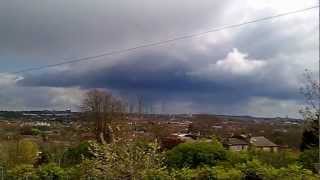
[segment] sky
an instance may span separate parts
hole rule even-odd
[[[218,1],[206,0],[119,0],[115,1],[97,0],[50,0],[30,0],[26,1],[14,0],[0,1],[0,109],[5,110],[52,109],[62,109],[71,108],[76,111],[81,104],[86,91],[95,88],[105,89],[124,99],[133,105],[137,104],[138,97],[143,97],[144,104],[156,113],[203,113],[276,117],[300,117],[299,110],[306,104],[299,90],[304,81],[303,76],[304,69],[308,69],[317,77],[319,70],[319,40],[319,8],[275,19],[210,33],[194,38],[171,42],[160,46],[149,47],[111,56],[97,58],[86,62],[81,62],[18,74],[11,73],[24,69],[59,63],[69,60],[129,48],[191,34],[204,32],[215,28],[234,24],[318,5],[318,0],[243,0],[239,1],[231,0]]]

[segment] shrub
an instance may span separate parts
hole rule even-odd
[[[237,168],[241,170],[244,174],[245,179],[257,179],[255,180],[269,179],[277,175],[276,169],[271,166],[266,165],[255,159],[251,160],[253,161],[248,161],[247,163],[238,165]]]
[[[318,179],[319,177],[311,172],[311,171],[304,169],[300,166],[295,164],[290,165],[287,167],[283,167],[279,169],[277,169],[269,165],[261,163],[261,162],[255,159],[254,160],[238,166],[238,167],[245,175],[245,179],[255,179],[272,180],[276,179],[291,180],[296,180],[307,179],[309,180]]]
[[[14,167],[18,165],[25,164],[34,164],[35,161],[37,157],[39,150],[38,145],[32,141],[28,140],[22,140],[18,141],[14,141],[6,144],[2,150],[0,150],[1,154],[3,157],[7,167]]]
[[[199,166],[207,165],[211,166],[216,165],[219,161],[226,160],[226,152],[222,145],[218,142],[216,141],[210,142],[206,142],[200,141],[198,142],[193,142],[180,144],[172,149],[173,150],[168,151],[167,156],[167,165],[170,167],[177,168],[181,168],[186,167],[195,168]]]
[[[311,170],[314,172],[316,172],[317,171],[315,166],[317,162],[318,164],[319,162],[319,148],[314,148],[312,149],[306,150],[300,154],[299,158],[299,162],[303,167],[304,168]]]
[[[195,179],[202,180],[213,180],[217,179],[217,176],[215,170],[213,168],[207,167],[206,166],[204,167],[199,168],[194,171]]]
[[[194,172],[195,170],[187,168],[183,168],[181,169],[172,169],[170,174],[173,179],[178,180],[191,180],[195,178],[196,176],[195,177],[195,172]]]
[[[312,171],[304,169],[303,170],[302,166],[301,166],[294,164],[292,165],[291,165],[286,168],[280,168],[278,174],[278,179],[291,180],[299,180],[303,179],[314,180],[319,179],[320,177],[315,174],[312,173]]]
[[[219,165],[227,166],[232,167],[233,167],[237,164],[242,164],[252,160],[253,158],[252,154],[248,152],[244,151],[237,152],[231,151],[227,151],[227,161],[225,162],[220,162]]]
[[[31,131],[32,135],[36,135],[35,136],[40,134],[42,132],[40,130],[36,128],[32,128]]]
[[[243,174],[240,169],[230,168],[226,168],[221,166],[217,166],[213,167],[204,166],[194,169],[184,168],[180,169],[176,169],[171,171],[171,175],[172,179],[179,180],[195,180],[193,179],[200,180],[205,180],[209,179],[216,180],[214,179],[236,180],[241,179],[243,178]]]
[[[241,171],[241,170],[234,168],[228,168],[220,166],[216,166],[218,167],[213,167],[213,172],[214,170],[217,179],[233,180],[237,180],[242,179],[244,175],[243,174]]]
[[[290,151],[281,151],[276,153],[272,152],[258,151],[249,151],[251,157],[252,155],[252,158],[256,158],[257,159],[263,163],[270,165],[276,168],[287,167],[289,166],[287,165],[293,164],[297,161],[298,157],[299,156],[295,153]]]
[[[146,169],[148,170],[144,170],[141,174],[141,179],[146,180],[165,180],[172,179],[169,174],[165,169]]]
[[[19,165],[12,169],[8,171],[8,179],[29,179],[33,180],[34,179],[38,179],[38,177],[36,171],[32,165],[28,165],[24,164],[23,165]]]
[[[147,174],[158,173],[159,177],[164,174],[162,171],[164,167],[162,163],[163,161],[163,155],[159,151],[159,146],[155,143],[131,142],[116,144],[101,145],[91,142],[90,143],[90,151],[94,157],[90,159],[87,159],[78,166],[80,177],[85,177],[89,175],[96,177],[108,177],[112,179],[136,179],[143,176],[151,177]]]
[[[62,164],[65,166],[69,166],[73,165],[80,164],[83,158],[90,158],[93,156],[89,151],[89,144],[88,142],[85,142],[81,143],[77,146],[76,147],[67,149],[63,154],[62,160]]]
[[[48,179],[48,178],[52,180],[58,180],[62,179],[66,177],[66,174],[64,170],[54,163],[49,163],[49,164],[39,167],[38,176],[42,179]]]

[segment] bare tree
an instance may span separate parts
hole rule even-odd
[[[301,149],[302,150],[313,148],[319,148],[319,131],[320,103],[320,85],[319,81],[314,78],[313,79],[312,73],[307,70],[306,69],[305,76],[305,82],[304,86],[300,89],[302,93],[305,97],[307,103],[304,109],[303,108],[300,112],[304,118],[305,122],[304,133],[303,131]]]
[[[97,141],[101,143],[112,143],[114,139],[113,134],[113,130],[111,124],[114,121],[123,120],[125,113],[125,107],[121,101],[110,94],[112,93],[102,90],[95,89],[87,92],[82,104],[82,109],[94,123],[94,129],[96,136]]]
[[[301,93],[304,95],[307,105],[305,108],[300,111],[300,112],[304,117],[306,120],[315,119],[319,119],[320,109],[320,82],[314,78],[312,73],[308,70],[306,70],[304,75],[305,79],[305,81],[304,86],[300,88]]]

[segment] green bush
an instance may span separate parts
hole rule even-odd
[[[213,167],[212,167],[205,166],[194,169],[185,168],[179,169],[175,169],[171,171],[171,175],[172,179],[179,180],[195,180],[193,179],[200,180],[205,180],[209,179],[216,180],[216,179],[221,180],[236,180],[241,179],[243,178],[243,174],[240,169],[230,168],[226,168],[221,166],[217,166]]]
[[[2,156],[1,159],[3,158],[6,163],[6,167],[14,167],[18,165],[27,164],[32,164],[36,161],[39,150],[38,145],[34,142],[30,140],[23,140],[15,141],[8,143],[6,143],[6,146],[0,149],[0,152]]]
[[[217,179],[225,180],[229,179],[227,180],[237,180],[242,179],[244,175],[243,174],[241,171],[241,170],[234,168],[228,168],[220,166],[215,166],[217,167],[213,167],[213,172],[214,170]]]
[[[248,179],[253,179],[274,180],[278,179],[285,180],[297,180],[306,179],[310,180],[320,178],[315,174],[314,174],[309,170],[304,169],[300,166],[295,164],[290,165],[287,167],[283,167],[278,169],[266,164],[264,164],[259,161],[254,159],[255,160],[250,161],[245,164],[238,165],[238,169],[239,169],[245,174],[245,178]]]
[[[317,171],[315,165],[317,163],[319,163],[319,148],[314,148],[312,149],[306,150],[300,154],[299,158],[299,162],[303,167],[304,168],[311,170],[314,172],[316,172]]]
[[[141,179],[146,180],[165,180],[172,179],[169,174],[165,169],[148,169],[144,170],[141,174]]]
[[[92,156],[92,155],[89,150],[89,144],[88,142],[85,142],[81,143],[77,146],[76,147],[67,149],[63,154],[62,161],[62,165],[66,166],[70,166],[78,164],[80,164],[84,157],[85,158],[91,158]]]
[[[256,151],[250,151],[249,153],[251,157],[257,159],[263,163],[270,165],[276,168],[287,167],[292,164],[296,163],[296,162],[298,158],[298,154],[290,151],[280,151],[275,153],[275,152]]]
[[[31,131],[32,135],[36,135],[35,136],[40,134],[42,132],[40,130],[36,128],[32,128]]]
[[[66,173],[63,169],[56,164],[54,163],[50,163],[43,166],[40,166],[38,172],[38,176],[42,179],[48,179],[48,178],[52,180],[59,180],[65,178],[67,174]]]
[[[16,180],[23,179],[27,179],[34,180],[39,178],[36,172],[36,170],[32,165],[22,164],[23,165],[19,165],[13,168],[8,171],[8,179],[18,179]]]
[[[206,142],[200,141],[180,144],[172,149],[173,150],[168,151],[166,160],[167,166],[174,168],[181,168],[185,167],[196,168],[196,167],[206,165],[211,166],[215,165],[220,161],[227,160],[226,151],[223,147],[219,142],[214,140],[213,142]]]
[[[215,180],[217,179],[217,175],[214,169],[209,167],[204,166],[204,167],[199,168],[194,170],[195,179],[200,180]]]
[[[300,179],[315,180],[320,178],[320,177],[315,174],[312,173],[312,171],[304,169],[300,166],[295,164],[293,165],[291,165],[286,168],[281,168],[278,170],[278,174],[277,178],[279,179],[288,180],[302,180]]]
[[[244,151],[237,152],[231,151],[227,151],[227,161],[223,162],[221,162],[218,164],[227,167],[233,167],[237,164],[241,164],[246,163],[254,158],[252,154],[250,152]]]
[[[191,180],[195,178],[196,176],[194,171],[196,170],[192,169],[186,168],[183,168],[179,169],[172,169],[170,173],[171,177],[176,180]]]

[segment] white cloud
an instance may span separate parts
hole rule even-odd
[[[266,61],[261,60],[249,59],[247,54],[240,52],[235,48],[234,47],[233,51],[228,53],[224,59],[219,60],[214,63],[207,66],[203,68],[197,69],[194,70],[190,75],[198,77],[215,78],[215,79],[221,76],[228,77],[233,77],[237,78],[243,76],[248,76],[253,75],[253,74],[263,70],[263,68],[267,65]]]
[[[248,55],[240,52],[235,48],[234,47],[233,51],[228,54],[225,59],[219,60],[213,65],[213,68],[219,71],[220,70],[226,73],[230,73],[233,75],[247,75],[256,71],[260,70],[266,65],[266,61],[257,60],[247,59]]]

